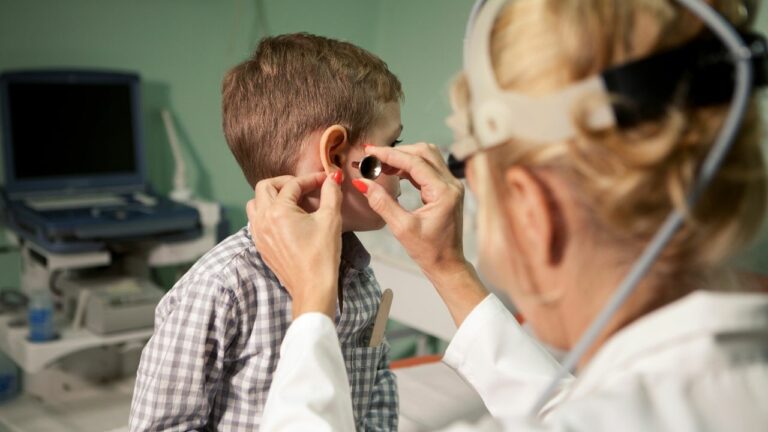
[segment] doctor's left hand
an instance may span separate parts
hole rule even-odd
[[[249,201],[246,208],[254,244],[264,260],[288,291],[292,298],[293,319],[306,312],[321,312],[334,319],[336,309],[338,278],[341,250],[341,211],[342,193],[339,185],[341,172],[329,175],[318,173],[300,177],[284,176],[259,181],[255,188],[255,199]],[[319,209],[309,214],[299,206],[302,196],[321,188]]]

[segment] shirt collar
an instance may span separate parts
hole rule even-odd
[[[597,353],[580,376],[574,388],[575,394],[597,387],[610,374],[632,369],[633,363],[678,346],[682,341],[695,337],[710,337],[737,333],[764,332],[768,326],[768,295],[760,293],[716,292],[698,290],[635,321],[612,336]]]
[[[341,256],[342,260],[349,264],[354,270],[362,271],[370,265],[371,256],[370,255],[358,238],[353,232],[342,233],[342,249]],[[244,229],[247,237],[252,242],[253,240],[250,231],[250,224],[248,223]]]

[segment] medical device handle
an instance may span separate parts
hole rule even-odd
[[[162,119],[166,133],[172,152],[175,165],[175,169],[173,181],[174,187],[170,194],[172,199],[179,202],[186,202],[191,199],[192,193],[187,184],[186,171],[186,166],[179,141],[177,132],[171,114],[168,109],[162,109],[161,114]]]
[[[731,53],[735,64],[736,82],[731,108],[713,147],[704,162],[688,198],[688,203],[692,208],[712,180],[729,150],[747,109],[752,83],[751,52],[733,27],[708,5],[701,0],[677,0],[702,20],[724,44]],[[539,415],[560,385],[561,381],[574,370],[587,350],[591,347],[613,316],[629,297],[684,221],[684,217],[679,211],[673,210],[631,269],[609,301],[575,346],[563,360],[562,368],[535,403],[530,413],[533,417]]]

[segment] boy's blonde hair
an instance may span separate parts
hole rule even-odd
[[[514,140],[485,152],[471,161],[477,174],[481,198],[481,238],[498,240],[502,219],[494,203],[504,201],[506,191],[494,189],[493,184],[500,184],[499,175],[512,165],[553,170],[567,179],[594,233],[607,242],[626,252],[627,262],[631,262],[674,207],[688,215],[688,222],[675,238],[657,267],[678,274],[684,270],[699,269],[719,262],[756,233],[762,220],[766,202],[765,166],[760,146],[759,115],[754,99],[750,111],[732,148],[719,173],[693,209],[687,208],[686,199],[701,161],[711,146],[727,111],[727,107],[692,109],[670,108],[668,115],[659,121],[646,123],[629,131],[611,130],[591,130],[582,119],[586,117],[583,112],[573,113],[580,135],[571,141],[542,144]],[[496,20],[491,38],[491,55],[497,80],[503,88],[533,95],[547,94],[616,65],[676,46],[702,33],[704,25],[673,0],[519,0],[510,3]],[[714,6],[737,26],[748,22],[739,1],[713,0]],[[465,78],[461,75],[454,85],[452,97],[456,109],[465,109],[469,96]]]
[[[228,144],[251,187],[262,179],[293,173],[300,153],[307,137],[313,132],[338,123],[347,129],[350,142],[355,143],[365,135],[376,117],[382,104],[402,100],[401,83],[381,59],[361,48],[349,43],[304,33],[298,33],[265,38],[259,44],[251,58],[231,69],[224,78],[222,89],[223,130]]]

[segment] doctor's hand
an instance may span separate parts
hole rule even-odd
[[[260,181],[255,188],[255,199],[249,201],[246,207],[252,237],[255,245],[265,262],[276,275],[292,297],[293,319],[306,312],[321,312],[334,319],[336,309],[338,278],[341,250],[341,210],[342,195],[340,187],[341,171],[328,176],[322,172],[301,177],[283,176]],[[319,209],[309,214],[299,206],[302,196],[321,188]]]
[[[375,156],[387,165],[387,174],[396,175],[411,182],[419,191],[424,205],[411,213],[402,208],[380,184],[364,179],[354,180],[353,184],[363,182],[365,187],[355,186],[367,197],[370,207],[382,217],[393,234],[434,285],[451,312],[458,326],[473,307],[488,295],[481,284],[474,269],[464,258],[462,233],[464,185],[451,174],[438,149],[434,144],[421,143],[393,148],[389,147],[366,146],[366,153]]]

